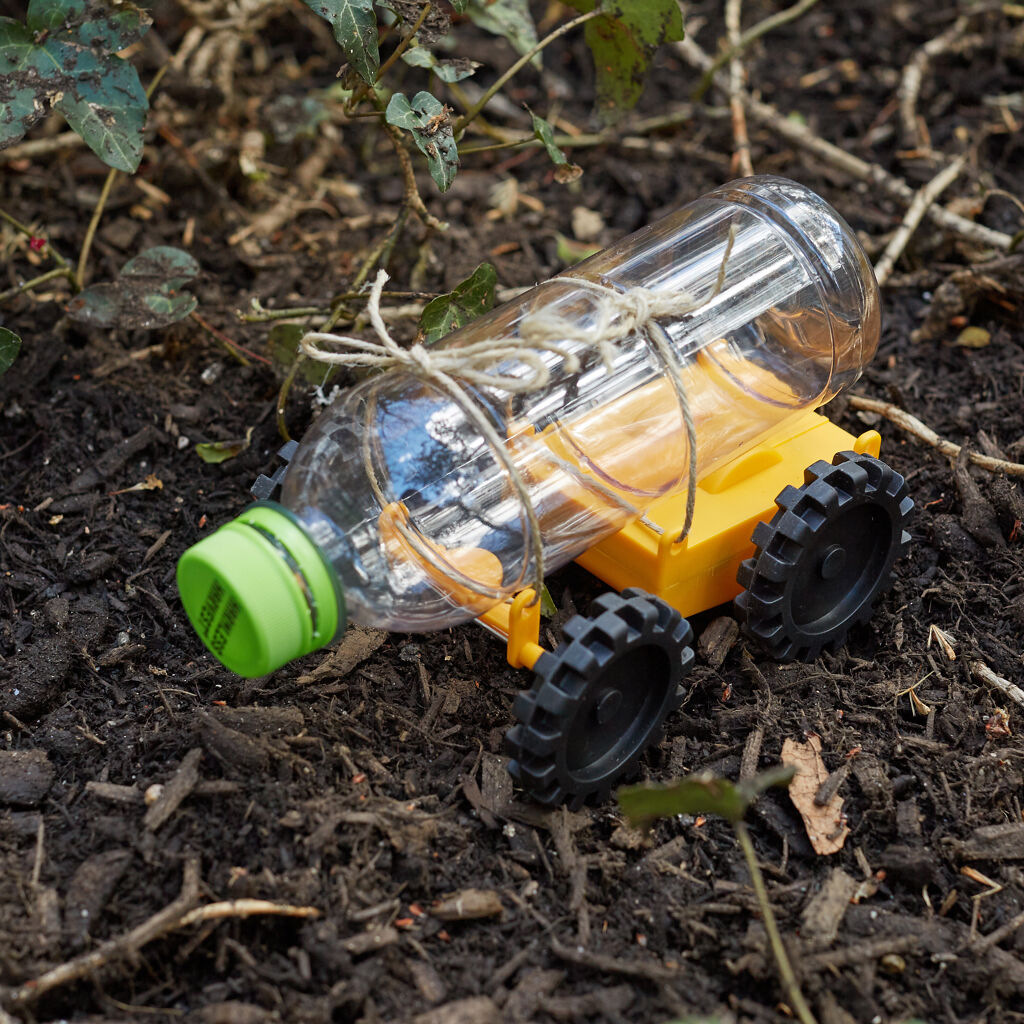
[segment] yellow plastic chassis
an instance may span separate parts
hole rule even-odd
[[[776,511],[775,498],[787,485],[801,486],[805,469],[818,460],[830,461],[837,452],[848,450],[879,457],[881,437],[874,429],[855,437],[819,414],[812,412],[792,423],[783,438],[770,440],[699,480],[692,529],[681,543],[675,542],[683,524],[683,498],[678,493],[655,501],[643,517],[581,554],[575,561],[617,590],[635,586],[661,598],[686,617],[727,602],[741,592],[736,580],[738,565],[755,551],[750,539],[757,522],[770,520]],[[480,624],[507,640],[507,659],[513,667],[532,668],[545,649],[539,645],[540,606],[529,587],[479,617]]]

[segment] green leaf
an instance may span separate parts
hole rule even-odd
[[[486,262],[479,265],[470,277],[460,283],[450,293],[436,297],[428,303],[421,315],[419,328],[428,343],[436,341],[491,309],[495,298],[496,272],[492,265]]]
[[[6,328],[0,328],[0,375],[7,371],[10,367],[19,353],[22,342],[18,335]]]
[[[411,66],[430,68],[443,81],[449,83],[460,81],[474,74],[477,68],[481,66],[480,62],[473,61],[466,58],[458,58],[438,59],[428,48],[421,46],[415,46],[402,53],[402,59]]]
[[[137,169],[141,156],[148,101],[135,69],[115,53],[143,36],[151,23],[149,15],[128,3],[115,6],[111,0],[32,0],[27,11],[27,26],[9,18],[0,18],[0,148],[12,144],[46,115],[48,105],[59,110],[87,144],[107,165],[130,173]]]
[[[372,85],[375,80],[379,64],[377,21],[373,6],[373,0],[303,0],[308,7],[331,24],[335,38],[342,49],[349,63],[365,82]]]
[[[469,2],[469,0],[449,0],[450,3],[454,11],[459,14],[465,13]]]
[[[431,176],[443,193],[450,187],[458,168],[458,151],[454,138],[448,109],[427,91],[421,91],[414,96],[411,103],[402,93],[393,94],[386,110],[386,122],[409,131],[415,144],[426,157]]]
[[[555,165],[564,164],[568,162],[564,152],[555,144],[553,128],[549,122],[537,115],[527,106],[526,108],[531,117],[534,136],[542,143],[550,158]]]
[[[681,814],[707,813],[719,815],[734,823],[742,819],[747,809],[766,788],[787,785],[795,773],[791,767],[780,766],[737,784],[709,773],[700,773],[663,785],[644,785],[622,788],[618,794],[619,806],[633,825],[645,828],[653,819]]]
[[[638,3],[627,0],[602,0],[597,5],[605,14],[586,23],[584,37],[594,59],[597,79],[598,106],[605,120],[611,123],[636,104],[642,92],[653,53],[662,42],[682,40],[684,30],[677,0],[644,0]],[[566,0],[571,6],[584,13],[594,10],[595,0]]]
[[[488,32],[506,38],[518,53],[524,54],[533,48],[538,41],[535,25],[529,9],[528,0],[466,0],[465,12],[474,24]],[[531,62],[537,67],[541,68],[541,55],[537,54]],[[645,4],[647,0],[640,0]]]
[[[188,253],[172,247],[160,246],[145,251],[125,264],[115,282],[97,284],[85,289],[68,304],[67,311],[71,318],[92,326],[154,329],[177,322],[189,315],[196,307],[197,301],[193,295],[181,289],[201,272],[199,265]]]
[[[310,331],[310,327],[295,323],[279,322],[272,327],[268,336],[268,344],[271,358],[283,367],[290,367],[300,355],[299,344],[303,336]],[[299,371],[307,382],[316,387],[323,387],[330,379],[336,375],[337,367],[307,358],[303,358]]]
[[[244,438],[233,440],[208,443],[196,443],[195,448],[196,452],[205,463],[218,464],[236,457],[249,447],[254,427],[249,427]]]

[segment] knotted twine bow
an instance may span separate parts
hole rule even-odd
[[[551,352],[560,356],[570,374],[580,370],[580,356],[566,343],[575,343],[596,351],[610,373],[617,343],[636,334],[642,334],[655,348],[664,365],[678,398],[686,430],[689,460],[686,516],[677,541],[682,541],[691,529],[696,493],[697,465],[696,431],[678,361],[666,335],[655,323],[659,317],[679,317],[700,308],[689,294],[683,291],[659,292],[639,287],[621,291],[584,278],[554,277],[598,295],[591,324],[585,325],[543,309],[527,315],[518,324],[518,336],[513,340],[486,339],[459,347],[429,348],[419,343],[403,349],[391,336],[380,313],[381,294],[389,275],[380,269],[370,291],[366,310],[378,342],[314,331],[301,338],[300,347],[309,358],[334,365],[387,369],[400,368],[443,391],[474,423],[507,473],[527,518],[535,570],[534,601],[542,591],[544,572],[542,535],[531,495],[506,443],[477,402],[468,393],[461,382],[518,394],[544,389],[551,375],[540,353]],[[363,459],[377,499],[386,504],[365,446]],[[711,299],[721,290],[732,237],[729,242]],[[527,369],[525,374],[502,373],[497,367],[510,361]],[[325,351],[320,345],[338,346],[342,351]]]

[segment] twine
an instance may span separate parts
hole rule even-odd
[[[597,352],[608,372],[612,372],[617,343],[637,333],[647,339],[662,361],[678,398],[686,432],[689,458],[685,520],[676,543],[685,539],[692,525],[696,494],[697,472],[696,429],[677,357],[664,331],[655,323],[661,317],[681,317],[700,307],[686,291],[660,292],[640,287],[621,291],[584,278],[560,277],[552,278],[592,292],[598,297],[593,312],[594,323],[587,326],[544,309],[534,312],[521,319],[515,341],[488,339],[453,348],[430,348],[418,342],[405,349],[392,338],[380,313],[381,294],[389,275],[379,269],[369,294],[366,311],[378,340],[371,341],[323,332],[309,332],[299,342],[303,353],[311,359],[333,365],[382,369],[400,368],[444,392],[477,427],[506,471],[526,515],[535,570],[534,601],[538,599],[544,583],[543,544],[536,510],[525,482],[505,441],[463,384],[500,389],[513,394],[535,392],[547,386],[551,374],[540,353],[557,353],[570,373],[579,372],[581,359],[566,343],[576,343]],[[371,486],[382,507],[387,501],[370,460],[368,439],[364,449],[364,463]],[[731,231],[714,289],[705,304],[721,291],[734,235]],[[511,360],[527,371],[513,375],[498,371],[498,365]],[[321,345],[335,346],[342,351],[326,351]],[[416,547],[429,557],[429,551],[417,543]]]

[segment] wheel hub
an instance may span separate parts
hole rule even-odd
[[[616,689],[607,691],[599,697],[594,707],[594,713],[597,724],[603,726],[612,720],[622,704],[622,692]]]
[[[834,579],[840,575],[846,563],[847,555],[845,548],[838,544],[832,544],[823,556],[820,567],[820,574],[824,580]]]

